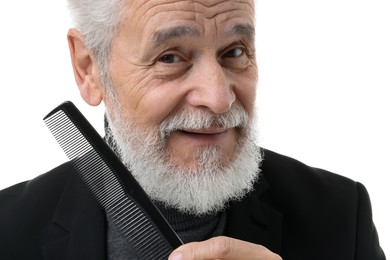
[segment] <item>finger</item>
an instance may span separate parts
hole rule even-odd
[[[186,244],[180,247],[173,252],[169,258],[169,260],[213,259],[221,259],[232,260],[236,259],[271,260],[280,260],[281,258],[277,255],[273,253],[263,246],[227,237],[217,237],[201,242],[195,242]]]

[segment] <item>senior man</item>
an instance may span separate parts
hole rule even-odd
[[[169,259],[341,259],[385,259],[372,220],[368,194],[362,185],[335,174],[309,167],[294,160],[260,148],[255,145],[254,125],[257,72],[255,53],[255,13],[254,0],[68,0],[77,27],[68,31],[68,39],[75,78],[82,97],[90,105],[95,106],[104,101],[106,108],[106,140],[166,217],[185,244],[172,252]],[[7,189],[0,193],[1,212],[0,259],[139,259],[132,245],[124,241],[120,232],[94,199],[68,162],[32,180]]]

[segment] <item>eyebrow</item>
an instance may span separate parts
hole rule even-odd
[[[255,29],[252,25],[246,24],[236,24],[231,27],[226,29],[225,31],[225,35],[241,35],[249,39],[250,40],[254,40],[255,36]]]
[[[200,35],[200,31],[196,28],[193,26],[175,26],[177,27],[173,27],[166,30],[161,30],[154,33],[152,38],[153,40],[153,45],[155,46],[159,46],[163,43],[171,40],[176,38],[180,38],[188,36],[198,36]]]

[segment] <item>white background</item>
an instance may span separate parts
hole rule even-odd
[[[389,255],[390,249],[390,236],[389,181],[390,113],[390,2],[386,0],[294,0],[258,0],[257,27],[258,48],[257,52],[260,70],[258,103],[260,116],[261,146],[300,160],[309,165],[327,169],[361,182],[365,185],[371,196],[374,218],[380,237],[382,247]],[[86,106],[79,96],[70,65],[66,36],[70,21],[65,1],[39,0],[32,1],[22,0],[18,1],[0,1],[0,113],[1,121],[0,134],[1,138],[0,189],[36,176],[67,160],[41,120],[55,106],[66,100],[72,100],[102,134],[103,124],[103,107],[93,108]]]

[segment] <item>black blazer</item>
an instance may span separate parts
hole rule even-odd
[[[368,194],[363,186],[344,177],[318,169],[309,167],[295,160],[264,150],[265,158],[262,167],[262,176],[255,186],[255,190],[242,201],[231,203],[228,209],[226,235],[263,245],[282,256],[284,260],[346,260],[350,259],[363,260],[386,259],[380,247],[375,227],[372,221],[371,208]],[[0,259],[9,260],[62,259],[79,260],[94,260],[105,259],[106,249],[105,224],[105,214],[84,185],[70,163],[66,163],[30,181],[18,184],[0,192]]]

